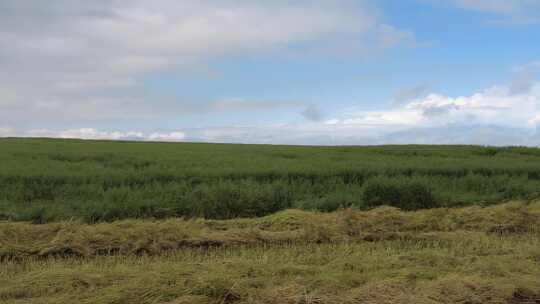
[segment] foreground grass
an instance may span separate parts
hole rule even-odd
[[[39,225],[9,222],[0,223],[0,303],[316,303],[486,303],[531,304],[540,303],[540,202],[512,202],[485,208],[436,209],[411,212],[385,207],[366,212],[348,210],[332,213],[318,213],[290,210],[262,218],[219,221],[213,220],[131,220],[91,225],[75,222]]]
[[[516,236],[489,236],[442,241],[438,240],[408,241],[403,240],[341,244],[316,244],[222,248],[186,249],[158,256],[106,256],[86,258],[50,258],[3,262],[0,267],[0,302],[5,303],[304,303],[464,303],[474,304],[495,303],[540,303],[540,238],[536,235]]]

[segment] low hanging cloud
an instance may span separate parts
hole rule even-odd
[[[0,128],[0,137],[6,137],[10,136],[25,137],[55,138],[72,139],[105,140],[128,140],[141,141],[145,140],[152,141],[183,141],[187,137],[185,133],[180,131],[162,132],[157,132],[147,133],[139,131],[105,131],[92,128],[69,129],[57,131],[53,130],[41,129],[30,130],[23,132],[17,132],[16,130],[9,128]]]
[[[441,126],[449,124],[460,124],[465,125],[472,124],[495,125],[505,126],[528,129],[534,126],[531,119],[540,113],[540,84],[536,81],[531,87],[528,94],[514,94],[510,86],[495,86],[469,96],[453,97],[432,93],[423,98],[411,101],[400,108],[389,111],[376,111],[352,113],[353,118],[339,120],[343,122],[352,121],[356,123],[368,122],[386,124],[399,124],[417,127],[424,126],[428,127],[435,126]]]
[[[184,132],[178,131],[172,131],[174,132],[164,133],[152,133],[148,136],[145,138],[152,141],[182,141],[186,138],[186,134]]]
[[[186,131],[188,139],[199,141],[263,143],[324,144],[404,144],[408,143],[441,144],[477,144],[500,145],[522,145],[535,146],[540,144],[540,82],[534,82],[527,93],[515,94],[510,85],[494,86],[468,96],[454,97],[433,93],[413,99],[399,107],[387,110],[371,111],[346,111],[340,116],[319,121],[309,119],[307,123],[257,126],[234,126]]]
[[[0,127],[0,136],[54,137],[65,138],[168,141],[187,141],[286,144],[335,145],[348,144],[404,144],[408,143],[443,144],[525,145],[530,146],[540,145],[540,82],[535,81],[527,91],[516,95],[512,88],[512,84],[495,86],[480,91],[471,95],[454,97],[433,93],[413,99],[403,105],[385,110],[370,111],[346,110],[332,118],[323,118],[318,108],[308,106],[303,113],[307,121],[294,123],[247,125],[242,124],[218,127],[206,127],[158,132],[128,131],[104,131],[91,128],[60,130],[21,130],[8,126]]]

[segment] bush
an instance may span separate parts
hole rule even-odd
[[[266,184],[259,184],[252,181],[245,181],[237,183],[227,182],[222,182],[215,184],[206,184],[202,185],[180,197],[175,207],[177,215],[192,217],[201,217],[215,219],[225,219],[239,217],[249,217],[262,216],[286,209],[291,207],[293,198],[290,190],[280,183]]]
[[[362,199],[365,207],[374,207],[384,205],[390,205],[405,210],[414,210],[437,207],[438,205],[430,187],[421,181],[402,179],[375,178],[367,181],[363,188]]]
[[[360,205],[360,198],[352,193],[344,191],[342,192],[338,192],[332,193],[324,197],[319,198],[315,198],[298,202],[296,207],[301,209],[325,212],[332,212],[340,209],[344,209]]]

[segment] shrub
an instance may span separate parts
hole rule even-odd
[[[193,217],[201,217],[215,219],[225,219],[237,217],[247,217],[262,216],[286,209],[291,207],[293,198],[289,189],[280,183],[266,184],[259,184],[252,181],[246,181],[235,183],[229,181],[215,184],[204,184],[199,186],[178,199],[175,208],[178,215]]]
[[[367,181],[363,188],[362,199],[365,207],[374,207],[384,205],[390,205],[405,210],[414,210],[437,207],[438,205],[430,187],[421,181],[402,179],[375,178]]]
[[[350,192],[342,191],[344,192],[337,192],[331,193],[326,196],[319,198],[315,198],[302,201],[297,203],[297,207],[301,209],[318,211],[325,212],[332,212],[340,209],[344,209],[360,205],[360,198],[356,195]]]

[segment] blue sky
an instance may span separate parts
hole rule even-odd
[[[203,1],[185,0],[129,1],[36,1],[0,0],[0,119],[0,136],[30,136],[120,139],[291,144],[374,144],[399,143],[522,145],[540,145],[540,56],[540,0],[489,0],[271,1]]]

